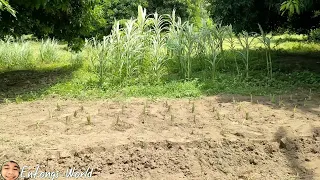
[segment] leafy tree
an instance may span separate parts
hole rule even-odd
[[[9,13],[1,13],[0,30],[0,35],[11,34],[9,35],[19,36],[23,34],[34,34],[37,38],[52,37],[68,41],[69,45],[73,45],[82,38],[91,35],[92,32],[95,31],[97,26],[101,26],[105,23],[102,17],[102,10],[99,6],[100,0],[30,0],[28,1],[12,0],[10,2],[11,6],[19,12],[17,15],[17,19],[10,17]]]
[[[288,12],[288,15],[291,16],[295,14],[300,14],[301,11],[305,11],[310,9],[313,4],[313,0],[285,0],[281,5],[280,9],[282,13],[282,15],[287,12]]]
[[[8,2],[5,0],[0,0],[0,9],[1,11],[5,10],[9,12],[10,13],[15,17],[17,16],[15,15],[16,13],[14,9],[10,6],[9,2]]]
[[[278,29],[293,31],[299,33],[308,33],[309,29],[319,27],[319,17],[316,17],[314,12],[320,9],[320,1],[312,0],[286,0],[289,1],[299,1],[299,10],[300,14],[295,13],[289,16],[285,16],[281,15],[285,0],[244,0],[240,1],[234,0],[208,0],[210,3],[210,16],[215,22],[219,23],[221,22],[225,25],[232,24],[235,31],[240,32],[244,30],[258,32],[259,30],[257,24],[259,23],[266,32],[275,31],[280,30]],[[291,8],[294,7],[293,12],[296,12],[296,8],[293,6],[287,6]]]

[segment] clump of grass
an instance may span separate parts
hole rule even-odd
[[[279,107],[284,106],[285,106],[285,105],[281,96],[279,96],[279,100],[278,103]]]
[[[13,69],[25,69],[25,68],[29,69],[34,67],[34,59],[31,46],[29,42],[21,40],[22,41],[18,42],[12,37],[7,37],[6,40],[0,40],[0,66],[5,67],[10,70]]]
[[[270,99],[271,103],[275,103],[275,95],[274,94],[270,94]]]
[[[71,56],[70,62],[71,60],[71,65],[75,67],[81,67],[83,65],[84,59],[84,55],[81,53],[75,53],[77,54],[72,53]]]
[[[40,50],[40,58],[42,62],[47,63],[57,62],[59,58],[59,54],[58,53],[59,50],[57,41],[55,39],[51,39],[47,38],[49,39],[45,40],[42,39]]]
[[[10,104],[12,102],[7,98],[4,99],[5,104]]]
[[[20,104],[23,100],[21,96],[22,95],[17,95],[19,96],[16,96],[15,100],[16,104]]]

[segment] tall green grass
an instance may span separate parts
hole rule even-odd
[[[34,65],[34,58],[30,43],[27,41],[22,41],[24,40],[17,41],[11,37],[8,37],[4,40],[0,40],[0,66],[9,69],[21,68],[20,69],[28,68],[32,68]]]
[[[220,24],[214,24],[205,21],[201,27],[197,27],[188,21],[182,22],[181,18],[176,16],[175,11],[172,14],[160,15],[156,13],[147,15],[145,10],[140,6],[138,10],[138,17],[135,19],[129,19],[122,25],[117,20],[111,33],[102,40],[93,39],[86,44],[86,49],[93,68],[91,69],[100,69],[95,71],[98,75],[100,84],[104,82],[114,85],[120,85],[149,84],[158,83],[167,76],[171,74],[178,74],[181,79],[188,80],[192,80],[193,74],[200,65],[203,70],[211,71],[213,80],[223,64],[223,69],[227,69],[231,67],[226,67],[226,61],[231,61],[237,76],[244,74],[246,78],[249,78],[251,54],[250,53],[256,43],[260,43],[266,50],[268,78],[272,78],[272,65],[270,52],[271,50],[270,41],[266,36],[261,28],[261,41],[256,41],[257,37],[257,32],[253,35],[244,31],[235,37],[231,26],[223,26]],[[231,47],[224,48],[225,44],[229,44]],[[229,55],[225,55],[226,48]]]
[[[138,17],[129,19],[125,21],[115,21],[111,33],[100,39],[92,38],[86,39],[84,49],[80,53],[75,53],[63,51],[60,44],[54,39],[40,40],[36,46],[32,41],[9,38],[0,41],[0,69],[15,69],[41,67],[57,63],[68,63],[81,69],[72,75],[77,79],[74,83],[70,82],[53,86],[54,91],[72,89],[72,91],[87,94],[81,90],[87,90],[93,87],[100,87],[99,90],[113,92],[117,89],[123,89],[127,94],[138,93],[140,86],[146,94],[166,91],[167,95],[173,86],[180,86],[185,83],[188,88],[192,86],[193,91],[182,94],[198,95],[201,88],[205,91],[210,87],[214,93],[223,91],[230,92],[238,90],[242,92],[249,92],[250,90],[261,91],[265,86],[281,88],[279,84],[273,83],[281,75],[274,69],[273,54],[275,50],[280,51],[284,48],[290,49],[289,51],[300,52],[307,48],[315,51],[320,44],[310,44],[298,42],[287,42],[281,43],[282,39],[276,36],[272,38],[264,32],[261,26],[259,34],[244,31],[238,35],[234,33],[231,26],[224,26],[216,24],[209,20],[204,20],[200,27],[187,21],[183,22],[180,17],[176,17],[175,10],[170,14],[161,15],[157,13],[149,14],[140,6],[138,10]],[[304,37],[296,36],[297,41]],[[253,87],[254,83],[258,87]],[[176,92],[182,93],[175,89]]]
[[[57,41],[53,39],[48,39],[40,41],[42,43],[36,43],[32,40],[29,40],[23,36],[20,38],[16,39],[10,36],[8,36],[0,41],[0,68],[9,70],[20,69],[32,69],[40,66],[46,64],[59,63],[62,59],[66,59],[65,56],[68,56],[69,52],[64,52],[59,46]],[[71,59],[67,58],[68,62],[75,60],[74,56],[69,58]]]

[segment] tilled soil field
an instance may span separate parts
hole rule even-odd
[[[0,161],[14,160],[18,162],[21,168],[25,166],[22,179],[31,179],[43,177],[47,179],[74,179],[78,178],[105,179],[231,179],[240,179],[245,180],[254,179],[279,180],[300,179],[315,180],[320,178],[320,97],[314,97],[307,99],[298,96],[284,97],[274,102],[268,97],[255,97],[229,96],[223,96],[205,97],[197,99],[140,99],[88,101],[64,100],[52,97],[47,99],[31,102],[4,104],[0,104]],[[75,171],[70,174],[70,169]]]

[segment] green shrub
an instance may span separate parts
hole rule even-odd
[[[313,29],[310,31],[309,38],[310,40],[315,41],[320,41],[320,28],[315,28],[317,29]]]
[[[33,68],[34,66],[34,58],[32,53],[32,49],[30,43],[27,41],[17,42],[14,38],[10,37],[3,41],[0,41],[0,66],[4,67],[8,69],[14,69],[18,68],[20,69],[29,68]]]
[[[53,39],[47,39],[46,41],[42,40],[42,41],[40,49],[40,58],[42,62],[48,63],[55,62],[59,59],[58,50],[59,50],[58,47],[57,41]]]

